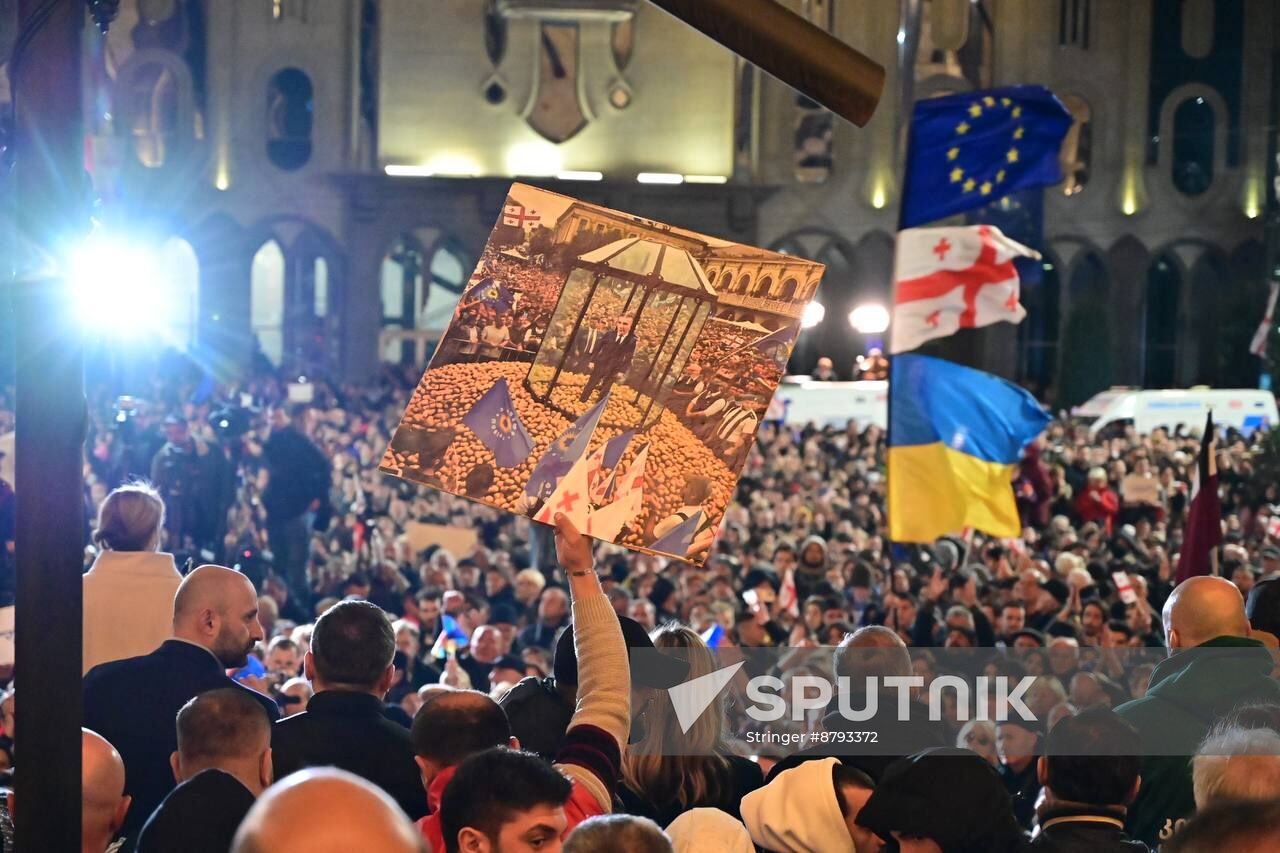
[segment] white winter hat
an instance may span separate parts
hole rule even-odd
[[[725,812],[715,808],[698,808],[683,813],[668,826],[666,831],[671,840],[675,853],[755,853],[755,848],[750,835],[743,824]]]

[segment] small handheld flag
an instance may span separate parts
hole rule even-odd
[[[497,282],[491,277],[486,277],[468,292],[466,301],[475,302],[482,304],[498,313],[505,313],[511,310],[515,301],[515,295],[509,288]]]
[[[1194,475],[1182,545],[1176,569],[1176,582],[1180,583],[1193,576],[1213,574],[1216,550],[1223,540],[1220,497],[1218,491],[1219,481],[1216,460],[1216,430],[1210,410],[1208,414],[1196,471]]]
[[[533,441],[516,410],[505,377],[500,379],[478,400],[462,421],[494,455],[497,465],[502,468],[514,468],[526,461],[533,448]]]

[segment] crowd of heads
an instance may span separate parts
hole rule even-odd
[[[1001,656],[988,670],[1034,676],[1027,700],[1043,723],[1033,726],[969,719],[957,702],[947,705],[941,745],[871,771],[838,759],[786,767],[784,753],[741,749],[742,713],[708,714],[682,735],[686,754],[640,748],[623,753],[617,782],[644,801],[676,806],[677,821],[619,815],[582,822],[564,849],[686,849],[712,827],[729,850],[736,833],[765,850],[821,849],[828,830],[859,851],[892,839],[904,850],[1014,849],[1059,806],[1125,813],[1143,791],[1142,722],[1113,709],[1150,697],[1166,654],[1230,637],[1273,643],[1280,626],[1280,488],[1268,478],[1264,437],[1228,433],[1217,450],[1224,533],[1216,578],[1175,582],[1200,440],[1197,429],[1093,436],[1081,425],[1061,418],[1036,442],[1012,476],[1024,535],[1003,541],[972,532],[916,548],[887,541],[884,434],[877,427],[763,424],[706,565],[699,567],[598,544],[595,558],[605,597],[619,618],[684,660],[688,679],[713,672],[725,648],[836,649],[791,664],[833,674],[916,674],[929,682],[948,673],[949,649],[980,648]],[[440,811],[447,850],[518,849],[517,837],[561,838],[568,780],[549,763],[572,711],[576,683],[567,581],[548,542],[528,520],[376,473],[376,466],[417,377],[389,367],[378,381],[357,387],[311,380],[311,404],[290,408],[287,384],[269,375],[217,390],[190,374],[155,382],[151,406],[94,398],[86,468],[87,566],[98,551],[168,551],[210,565],[188,574],[173,604],[173,636],[206,647],[239,681],[273,697],[285,717],[303,713],[315,694],[350,689],[385,697],[389,718],[404,721],[425,787],[446,768],[456,768]],[[177,713],[173,773],[180,782],[216,765],[260,796],[235,836],[238,850],[329,849],[271,837],[293,814],[318,814],[315,837],[384,832],[386,849],[416,849],[422,840],[383,790],[341,771],[309,770],[273,784],[269,719],[240,695],[217,689],[194,698]],[[1196,817],[1170,824],[1160,839],[1172,850],[1213,850],[1211,838],[1275,839],[1280,791],[1280,707],[1264,699],[1217,709],[1189,747],[1185,773]],[[285,428],[304,436],[326,461],[329,515],[306,513],[304,587],[280,567],[264,501],[267,442]],[[191,440],[216,456],[230,475],[215,539],[187,535],[167,524],[169,496],[144,484],[164,447]],[[100,736],[85,733],[85,828],[109,841],[128,809],[120,757]],[[640,685],[632,696],[632,744],[644,746],[679,728],[660,692]],[[456,552],[416,538],[420,523],[476,531],[475,545]],[[778,803],[807,800],[816,786],[824,792],[802,827],[779,822]],[[758,764],[755,786],[736,784],[729,758]],[[8,693],[4,745],[12,763],[14,693]],[[986,815],[981,832],[959,819],[965,813]]]

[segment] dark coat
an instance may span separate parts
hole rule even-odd
[[[1041,814],[1039,821],[1041,830],[1029,846],[1030,851],[1037,853],[1150,853],[1151,848],[1141,842],[1130,839],[1121,826],[1123,812],[1112,813],[1101,810],[1076,810],[1063,808],[1050,810]]]
[[[230,848],[238,827],[255,801],[254,794],[232,775],[218,769],[207,769],[178,786],[167,797],[146,823],[138,840],[137,853],[226,853]]]
[[[263,448],[269,471],[269,481],[263,496],[263,504],[270,522],[275,523],[299,517],[305,513],[313,500],[327,502],[330,479],[329,462],[309,439],[292,427],[272,432]]]
[[[126,793],[134,798],[121,832],[133,840],[147,819],[176,784],[170,765],[170,755],[177,749],[176,714],[193,697],[216,688],[242,689],[259,701],[272,720],[279,719],[279,708],[273,700],[232,680],[212,653],[196,644],[172,638],[148,655],[102,664],[90,670],[83,679],[84,726],[104,737],[118,750],[126,767]]]
[[[1163,661],[1154,669],[1146,696],[1119,706],[1115,711],[1138,730],[1143,739],[1144,755],[1141,768],[1142,784],[1137,798],[1129,808],[1126,827],[1131,836],[1152,846],[1162,841],[1161,835],[1172,831],[1178,820],[1189,817],[1195,808],[1189,760],[1213,724],[1244,702],[1280,703],[1280,683],[1270,677],[1273,661],[1267,649],[1258,641],[1234,637],[1218,637],[1194,648],[1177,653]]]
[[[281,779],[297,770],[315,766],[335,766],[355,774],[380,787],[394,799],[411,819],[417,820],[427,814],[427,800],[419,769],[415,761],[409,731],[385,715],[382,701],[371,694],[332,690],[321,692],[312,697],[305,712],[277,721],[272,732],[273,758],[276,778]]]

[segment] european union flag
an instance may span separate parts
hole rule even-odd
[[[608,391],[604,396],[553,442],[537,463],[525,488],[526,495],[546,500],[554,491],[561,478],[565,476],[585,451],[592,435],[603,413],[609,396]]]
[[[533,448],[533,442],[526,428],[520,419],[514,405],[506,378],[500,378],[476,403],[461,421],[470,428],[494,455],[497,465],[502,468],[513,468],[519,466],[527,459]]]
[[[1016,190],[1057,184],[1061,179],[1059,156],[1062,142],[1074,118],[1050,90],[1041,86],[1015,86],[921,100],[915,104],[910,134],[900,226],[906,228],[928,223],[989,203]]]
[[[891,406],[888,458],[888,494],[890,537],[897,542],[928,543],[969,526],[994,536],[1015,537],[1022,533],[1011,480],[1025,447],[1047,427],[1051,418],[1028,392],[995,376],[936,358],[911,353],[894,356],[890,386]]]

